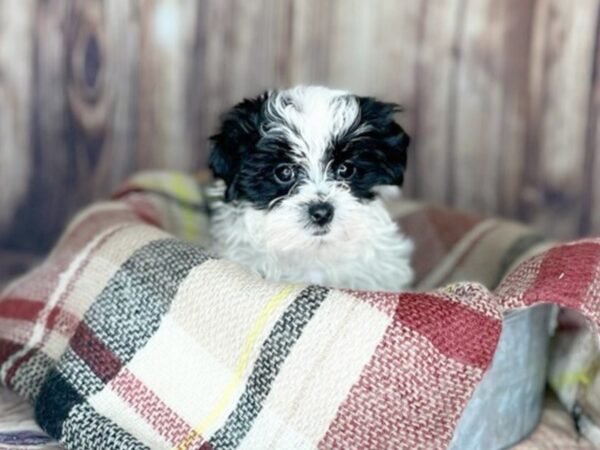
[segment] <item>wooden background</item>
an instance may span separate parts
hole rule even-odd
[[[471,210],[525,220],[558,238],[600,232],[600,159],[599,0],[132,0],[0,0],[0,247],[14,259],[15,252],[43,253],[51,244],[69,216],[82,204],[105,194],[132,171],[150,168],[197,169],[205,165],[207,136],[214,130],[219,113],[243,97],[259,93],[262,89],[304,83],[322,83],[403,103],[407,110],[400,119],[413,137],[406,193],[411,196]]]

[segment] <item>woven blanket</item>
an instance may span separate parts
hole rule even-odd
[[[92,205],[73,220],[47,259],[37,268],[7,286],[0,295],[0,376],[2,383],[34,404],[37,423],[68,449],[250,449],[273,448],[323,449],[446,448],[468,400],[491,362],[502,328],[503,313],[548,301],[580,311],[594,324],[600,323],[600,240],[588,239],[552,247],[542,252],[541,238],[520,226],[402,202],[389,207],[416,244],[417,291],[398,294],[360,292],[294,284],[269,283],[238,265],[206,253],[209,200],[195,178],[170,173],[141,175],[129,181],[112,201]],[[453,283],[464,278],[475,282]]]

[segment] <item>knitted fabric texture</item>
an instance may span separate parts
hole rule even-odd
[[[39,425],[68,449],[248,449],[271,448],[326,449],[445,448],[464,408],[491,361],[501,332],[503,313],[543,302],[555,303],[581,311],[593,324],[600,322],[600,240],[591,239],[550,247],[526,227],[403,202],[389,205],[390,211],[416,243],[415,265],[418,291],[399,294],[358,292],[303,285],[269,283],[236,264],[206,253],[209,200],[195,178],[173,173],[144,173],[132,179],[110,201],[93,205],[76,217],[43,264],[6,287],[0,295],[0,376],[3,384],[33,402]],[[475,280],[438,289],[433,287],[462,279]],[[533,252],[538,255],[520,262]]]

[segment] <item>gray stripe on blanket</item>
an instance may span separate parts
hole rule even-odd
[[[43,381],[49,371],[56,363],[56,362],[47,356],[40,350],[36,350],[32,357],[20,366],[12,380],[12,389],[21,396],[26,398],[32,403],[38,395]]]
[[[123,265],[113,277],[86,314],[84,320],[91,330],[123,363],[127,363],[142,346],[149,340],[159,327],[162,318],[169,308],[181,283],[188,275],[191,270],[211,258],[208,254],[201,249],[183,241],[172,239],[153,241],[137,251]]]
[[[77,354],[73,347],[88,347],[74,340],[82,340],[80,330],[76,333],[70,346],[57,365],[57,369],[80,395],[87,397],[100,391],[104,385],[120,368],[131,360],[138,350],[148,342],[158,329],[162,319],[168,310],[182,281],[186,278],[191,270],[211,258],[203,250],[188,243],[174,239],[166,239],[154,241],[135,251],[132,255],[113,276],[93,304],[85,314],[83,321],[105,350],[90,347],[90,352]],[[104,374],[94,373],[94,370],[102,370],[103,360],[115,362],[114,373]]]
[[[288,307],[280,319],[276,323],[261,348],[260,353],[255,363],[244,390],[235,408],[229,416],[224,424],[209,440],[211,447],[216,450],[233,449],[237,447],[247,434],[259,414],[275,380],[286,358],[301,335],[303,330],[325,299],[330,290],[317,286],[309,286],[301,292],[298,296]]]
[[[64,423],[60,442],[65,444],[68,449],[105,450],[115,449],[137,450],[152,450],[144,445],[131,435],[106,417],[101,415],[90,405],[86,401],[73,407]]]
[[[70,347],[63,355],[59,364],[56,369],[69,383],[74,390],[84,398],[103,389],[105,385],[99,377],[94,372]]]

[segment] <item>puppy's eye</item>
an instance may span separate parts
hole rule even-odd
[[[294,167],[288,164],[280,164],[275,168],[274,173],[275,179],[281,184],[289,184],[294,181],[296,177],[296,173]]]
[[[340,165],[337,170],[337,174],[338,178],[347,180],[352,178],[355,174],[356,173],[356,169],[351,163],[347,162]]]

